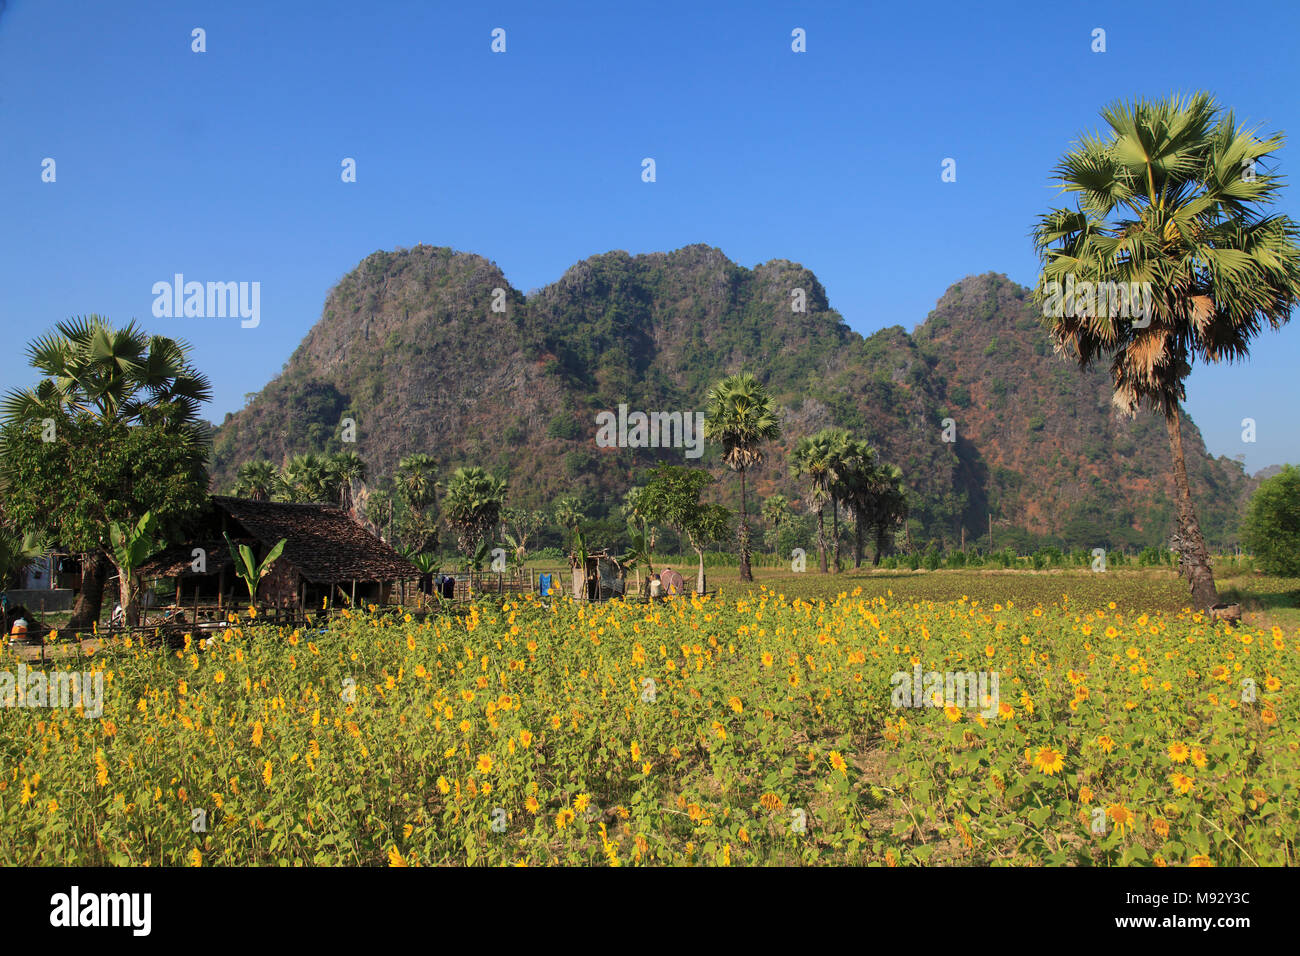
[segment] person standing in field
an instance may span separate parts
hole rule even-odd
[[[669,567],[665,567],[660,576],[662,584],[668,595],[680,595],[684,593],[684,579],[678,572]]]

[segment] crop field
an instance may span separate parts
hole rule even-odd
[[[0,707],[0,864],[441,866],[445,864],[1274,865],[1294,863],[1300,820],[1299,632],[1254,614],[1237,629],[1184,610],[1178,580],[1155,572],[760,575],[752,589],[735,585],[731,571],[716,598],[588,606],[540,598],[473,606],[424,620],[360,609],[322,630],[271,629],[245,617],[208,645],[192,640],[183,651],[124,645],[46,669],[89,668],[104,676],[103,710],[98,719],[39,705]],[[0,671],[19,666],[6,650]],[[1286,593],[1288,582],[1254,588]]]

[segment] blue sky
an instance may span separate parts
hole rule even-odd
[[[1028,235],[1036,216],[1054,203],[1049,171],[1077,133],[1097,127],[1100,108],[1116,99],[1207,89],[1244,119],[1293,137],[1278,157],[1285,175],[1300,157],[1300,5],[1292,3],[1143,2],[1074,4],[635,3],[122,3],[0,0],[0,331],[0,387],[30,383],[25,342],[70,315],[97,312],[188,340],[216,389],[208,415],[217,422],[275,375],[319,314],[327,290],[369,252],[424,242],[485,254],[522,290],[543,286],[581,258],[615,249],[646,252],[708,242],[745,266],[784,257],[811,267],[850,326],[865,335],[889,325],[918,325],[952,282],[993,270],[1029,286],[1038,274]],[[1300,403],[1300,322],[1258,340],[1248,364],[1194,371],[1187,406],[1214,454],[1245,455],[1248,469],[1300,458],[1300,432],[1289,419]],[[152,285],[179,272],[189,279],[261,282],[261,324],[252,330],[229,318],[154,318]],[[357,183],[340,182],[342,158],[356,158]],[[1286,197],[1279,210],[1300,219],[1300,190]],[[1241,419],[1257,420],[1257,443],[1241,442]],[[941,183],[940,162],[957,159],[957,182]],[[491,30],[506,29],[506,53],[491,53]],[[656,159],[657,182],[641,180],[642,158]],[[207,53],[190,51],[195,27],[206,30]],[[807,53],[790,51],[795,27],[806,30]],[[40,181],[44,158],[56,160],[56,183]],[[1096,27],[1106,30],[1106,53],[1090,50]]]

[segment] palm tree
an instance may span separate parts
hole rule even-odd
[[[897,466],[887,463],[882,463],[871,472],[869,495],[870,510],[863,516],[873,529],[875,542],[875,552],[873,556],[873,566],[878,566],[885,550],[890,547],[892,530],[906,520],[909,510],[902,472]]]
[[[265,459],[245,462],[238,470],[233,491],[235,496],[258,501],[268,501],[278,488],[278,472],[273,463]]]
[[[827,428],[813,435],[801,438],[789,455],[792,477],[805,479],[809,482],[806,497],[807,506],[817,513],[817,544],[819,556],[819,569],[821,573],[828,573],[824,520],[825,505],[833,501],[831,489],[838,480],[843,445],[848,433],[841,429]]]
[[[753,581],[750,561],[750,531],[747,518],[746,472],[764,460],[763,445],[780,437],[781,429],[774,402],[760,381],[750,373],[740,373],[725,378],[711,387],[708,396],[708,408],[704,422],[705,437],[723,444],[723,461],[740,476],[741,492],[740,520],[737,531],[739,550],[739,572],[741,581]]]
[[[581,522],[586,518],[580,502],[577,498],[565,497],[556,501],[554,507],[555,520],[560,527],[576,532]]]
[[[497,526],[507,493],[506,480],[494,476],[479,467],[457,468],[448,483],[443,502],[443,515],[455,534],[459,551],[472,559],[476,548],[489,532]]]
[[[331,467],[340,487],[340,504],[344,511],[353,512],[353,487],[365,480],[368,474],[368,466],[357,452],[350,451],[336,453],[330,457]]]
[[[791,518],[791,511],[788,499],[783,495],[778,493],[772,495],[765,499],[762,508],[762,516],[764,521],[769,527],[773,536],[772,545],[774,555],[777,547],[777,537],[780,527]]]
[[[413,510],[422,512],[435,500],[439,485],[436,479],[437,461],[427,454],[416,453],[405,457],[399,461],[396,478],[397,485],[404,497],[406,502]]]
[[[6,418],[13,420],[32,420],[52,409],[87,414],[105,421],[136,422],[148,408],[165,410],[169,422],[193,430],[197,437],[201,429],[197,411],[211,396],[210,381],[188,363],[189,346],[182,341],[147,333],[133,321],[120,330],[112,327],[104,316],[88,315],[57,324],[56,331],[36,339],[28,348],[30,364],[46,377],[33,389],[11,390],[0,406]]]
[[[854,507],[856,497],[860,496],[874,466],[875,452],[865,440],[852,438],[846,431],[837,430],[837,447],[836,451],[835,476],[830,488],[835,519],[834,524],[833,565],[837,574],[840,570],[840,553],[841,543],[838,524],[838,516],[841,507],[855,516],[855,567],[859,566],[856,557],[860,522],[856,521],[857,511]]]
[[[1171,451],[1178,520],[1175,541],[1196,608],[1207,609],[1219,600],[1209,559],[1193,506],[1182,445],[1180,407],[1193,361],[1230,361],[1248,356],[1250,339],[1266,324],[1276,330],[1286,323],[1300,296],[1300,230],[1288,216],[1265,215],[1260,208],[1277,200],[1282,178],[1255,168],[1283,144],[1280,134],[1263,141],[1224,112],[1208,94],[1112,105],[1101,114],[1109,128],[1103,136],[1086,136],[1056,165],[1055,178],[1063,192],[1075,194],[1075,208],[1057,208],[1040,217],[1033,238],[1043,266],[1043,289],[1034,292],[1054,314],[1047,319],[1057,349],[1084,367],[1108,356],[1115,405],[1132,416],[1142,403],[1164,416]],[[1116,321],[1113,308],[1100,309],[1078,283],[1149,283],[1142,322]],[[1054,310],[1047,283],[1065,283],[1071,277],[1078,291],[1074,301]]]
[[[333,462],[327,457],[313,453],[307,453],[292,456],[279,472],[275,498],[280,501],[299,503],[320,503],[332,501],[341,482],[335,470]]]
[[[83,414],[107,423],[138,424],[146,417],[170,426],[179,440],[190,447],[195,467],[204,469],[210,443],[208,428],[198,415],[201,405],[212,397],[210,381],[189,363],[189,347],[184,341],[149,334],[133,321],[121,329],[112,327],[107,318],[93,314],[57,324],[55,331],[38,338],[28,346],[29,364],[44,376],[35,388],[11,390],[0,404],[0,413],[10,421],[37,421],[53,413]],[[82,586],[67,627],[86,628],[100,616],[105,581],[110,563],[109,554],[102,548],[81,554]]]
[[[877,453],[865,440],[849,438],[844,445],[843,468],[838,481],[832,490],[854,517],[854,569],[860,568],[866,527],[873,503],[873,480],[877,470]]]

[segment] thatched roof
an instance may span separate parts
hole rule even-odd
[[[336,506],[323,504],[300,504],[260,501],[213,495],[212,502],[263,545],[263,553],[281,539],[287,539],[283,556],[308,581],[319,584],[340,584],[351,581],[388,581],[419,579],[421,571]],[[241,537],[232,531],[231,538]]]
[[[226,540],[219,538],[207,539],[197,539],[191,542],[169,547],[150,558],[138,569],[141,578],[197,576],[201,574],[216,574],[220,569],[233,567],[233,563]],[[194,548],[202,548],[206,555],[206,572],[193,571]]]

